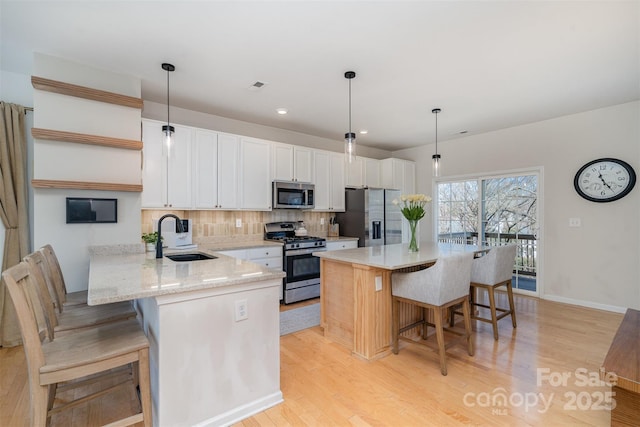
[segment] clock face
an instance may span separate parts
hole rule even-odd
[[[575,176],[574,181],[574,186],[579,195],[588,200],[596,202],[608,202],[620,199],[628,194],[635,185],[636,177],[634,170],[630,165],[621,160],[610,158],[604,158],[592,161],[582,166]]]

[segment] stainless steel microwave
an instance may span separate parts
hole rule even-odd
[[[288,181],[273,181],[273,209],[314,209],[314,198],[315,186],[311,183],[304,183]]]

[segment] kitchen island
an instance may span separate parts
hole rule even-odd
[[[266,268],[254,263],[229,257],[207,249],[196,251],[217,258],[197,261],[177,262],[167,258],[155,259],[155,253],[130,253],[110,254],[118,251],[93,250],[90,261],[88,303],[94,305],[134,299],[145,331],[150,343],[150,361],[153,416],[153,424],[157,426],[182,425],[228,425],[281,402],[279,340],[279,301],[283,272]]]
[[[461,252],[470,252],[479,253],[485,251],[487,247],[427,242],[421,242],[420,252],[408,252],[408,244],[398,244],[313,253],[321,259],[321,326],[326,337],[349,348],[355,356],[368,360],[376,359],[385,356],[391,352],[391,275],[393,271],[412,271],[432,265],[438,258]],[[402,303],[400,307],[400,324],[409,324],[421,319],[422,313],[418,307]]]

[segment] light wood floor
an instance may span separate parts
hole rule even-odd
[[[584,376],[596,376],[623,315],[524,297],[516,296],[518,328],[513,330],[509,319],[500,320],[500,341],[494,341],[489,324],[475,322],[475,357],[468,356],[463,347],[452,347],[448,352],[448,377],[441,376],[436,353],[422,346],[401,341],[400,353],[370,363],[357,359],[341,346],[325,340],[319,326],[281,337],[281,389],[285,399],[283,403],[236,424],[235,426],[324,426],[343,425],[366,426],[564,426],[609,426],[610,412],[600,409],[598,399],[610,388],[592,382],[585,386]],[[22,348],[0,349],[0,426],[26,426],[29,406],[26,367]],[[104,398],[102,403],[76,409],[72,418],[54,419],[53,425],[73,425],[82,426],[109,421],[114,412],[124,413],[133,410],[130,396]],[[552,378],[568,377],[562,384],[551,384],[547,377],[539,380],[538,369],[546,369]],[[492,400],[502,395],[508,399],[506,405],[491,404]],[[547,408],[540,398],[551,403]]]

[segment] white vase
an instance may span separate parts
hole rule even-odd
[[[148,252],[152,252],[156,249],[155,244],[156,243],[146,243],[146,251]]]

